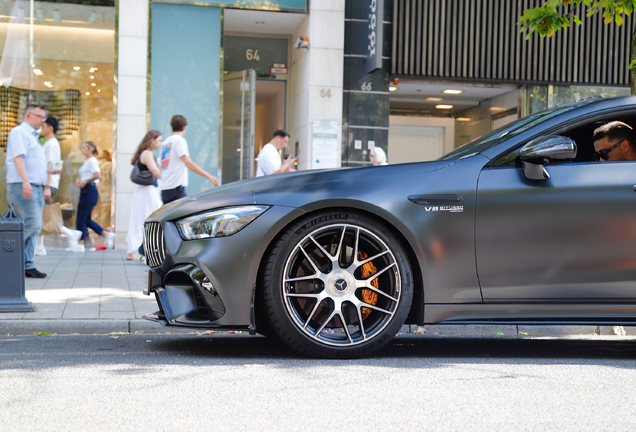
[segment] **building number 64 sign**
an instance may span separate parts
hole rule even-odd
[[[246,59],[249,61],[256,60],[254,61],[259,61],[260,59],[259,52],[258,54],[258,49],[255,50],[251,49],[247,49],[246,52]]]

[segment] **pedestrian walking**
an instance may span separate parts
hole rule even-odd
[[[78,171],[78,177],[74,183],[81,189],[76,218],[76,227],[82,234],[77,244],[72,245],[67,251],[76,252],[85,252],[84,242],[88,234],[88,228],[90,228],[105,239],[108,248],[114,248],[115,234],[108,232],[95,222],[91,220],[91,214],[93,209],[97,203],[99,197],[96,185],[101,177],[101,173],[98,162],[95,156],[98,152],[95,143],[88,141],[81,146],[81,152],[87,158]]]
[[[110,225],[111,218],[112,186],[112,154],[107,150],[101,150],[101,157],[97,157],[102,177],[96,186],[98,190],[99,198],[98,202],[93,212],[93,216],[98,224],[105,226]]]
[[[56,134],[59,128],[59,123],[56,117],[50,116],[46,118],[46,119],[41,128],[41,134],[46,140],[43,146],[48,167],[48,172],[47,181],[45,185],[45,189],[48,188],[51,190],[51,198],[55,195],[59,187],[61,168],[55,168],[55,163],[61,162],[61,150],[59,142],[56,137]]]
[[[42,215],[45,199],[49,199],[51,194],[50,189],[44,187],[47,181],[48,171],[45,152],[39,142],[37,130],[41,128],[46,118],[46,112],[41,106],[29,105],[24,110],[24,121],[9,132],[6,151],[6,169],[7,199],[9,203],[13,203],[15,209],[20,215],[24,221],[25,277],[36,278],[46,278],[46,274],[39,271],[35,268],[33,260],[36,241],[42,227]]]
[[[144,223],[146,218],[153,212],[163,205],[158,190],[157,180],[153,185],[138,185],[132,199],[133,204],[131,208],[127,238],[126,237],[127,249],[126,259],[130,260],[134,259],[139,262],[145,264],[145,252],[143,248],[144,232]],[[155,160],[152,150],[156,150],[160,148],[162,141],[162,137],[161,133],[155,130],[151,130],[144,137],[138,147],[132,159],[132,165],[137,164],[140,171],[149,171],[159,180],[162,173]]]
[[[281,161],[280,151],[287,147],[290,135],[285,130],[276,130],[273,134],[272,140],[263,147],[259,153],[257,159],[257,168],[256,177],[287,172],[291,171],[296,159],[289,156],[283,161]]]
[[[45,200],[45,204],[50,204],[52,199],[55,195],[59,187],[61,168],[57,168],[55,165],[61,163],[61,152],[60,145],[55,135],[59,127],[59,122],[55,117],[49,116],[41,126],[41,134],[46,140],[43,146],[44,154],[45,152],[48,171],[47,180],[44,187],[45,191],[48,187],[50,191],[50,198]],[[38,235],[34,253],[36,255],[46,255],[46,249],[44,246],[44,235]]]
[[[187,142],[184,137],[187,129],[187,121],[185,117],[181,115],[174,115],[171,119],[171,126],[173,134],[162,143],[160,152],[161,160],[162,177],[161,188],[161,196],[163,204],[166,204],[181,198],[187,196],[185,190],[188,184],[188,170],[205,177],[215,186],[219,185],[218,179],[201,168],[194,162],[190,159]]]

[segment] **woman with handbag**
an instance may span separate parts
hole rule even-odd
[[[144,234],[144,225],[145,219],[162,205],[162,203],[157,186],[157,179],[161,179],[161,171],[156,162],[152,150],[158,149],[162,142],[161,133],[155,130],[151,130],[144,137],[138,147],[132,159],[133,170],[131,176],[131,180],[138,185],[132,199],[133,204],[131,207],[127,239],[127,249],[126,260],[134,259],[145,264],[145,255],[142,246]]]
[[[88,228],[90,228],[105,239],[108,248],[114,248],[115,234],[108,232],[95,222],[91,218],[92,211],[97,203],[99,197],[96,185],[101,178],[101,171],[97,160],[95,156],[98,152],[95,143],[88,141],[81,145],[81,152],[86,158],[85,162],[80,166],[75,184],[81,189],[77,210],[76,223],[77,230],[81,232],[81,236],[78,242],[67,249],[67,251],[76,252],[85,252],[84,241],[88,234]]]

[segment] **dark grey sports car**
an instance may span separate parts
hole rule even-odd
[[[633,324],[636,319],[636,161],[595,161],[592,132],[600,125],[617,119],[636,127],[636,97],[582,101],[525,117],[459,148],[436,161],[375,167],[298,172],[236,182],[165,205],[146,220],[145,241],[150,271],[147,293],[155,294],[160,310],[146,317],[169,325],[216,329],[239,329],[275,336],[307,356],[346,358],[368,355],[386,344],[404,323],[559,324],[570,323]]]

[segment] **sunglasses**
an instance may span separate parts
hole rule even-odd
[[[602,150],[593,154],[594,159],[597,161],[603,160],[607,160],[609,156],[610,151],[611,152],[619,146],[624,140],[621,140],[614,145],[608,149]]]

